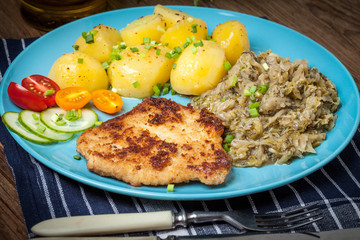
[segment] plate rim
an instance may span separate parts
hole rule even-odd
[[[72,179],[93,187],[117,193],[136,197],[140,197],[152,199],[171,200],[211,200],[235,197],[247,194],[252,194],[280,187],[300,179],[314,172],[330,162],[347,146],[356,132],[360,121],[360,113],[358,110],[355,118],[355,122],[346,138],[338,148],[324,159],[311,167],[279,182],[272,183],[252,188],[246,191],[240,190],[236,190],[224,192],[210,193],[198,193],[194,194],[186,193],[165,193],[142,191],[141,189],[130,186],[126,188],[119,186],[113,186],[107,183],[102,183],[92,179],[89,179],[81,175],[75,174],[65,169],[62,169],[39,154],[23,139],[8,129],[8,130],[17,143],[27,151],[31,155],[44,165],[61,174]],[[344,70],[351,82],[357,89],[356,94],[355,93],[358,107],[360,103],[359,91],[356,84],[351,74],[339,59],[327,49],[312,39],[290,28],[272,21],[259,17],[234,11],[207,7],[182,6],[178,5],[164,5],[164,6],[185,11],[187,11],[182,9],[203,9],[210,11],[230,13],[233,15],[240,15],[252,18],[258,21],[267,21],[267,23],[274,24],[278,27],[285,29],[287,31],[291,31],[301,37],[309,40],[318,47],[327,52]],[[92,18],[96,17],[100,17],[107,14],[112,15],[118,12],[129,11],[133,11],[139,9],[144,9],[149,10],[154,8],[154,6],[141,6],[114,10],[101,13],[86,17],[64,25],[38,38],[17,55],[8,68],[3,76],[1,83],[0,92],[4,92],[5,86],[5,82],[8,78],[7,76],[10,71],[24,54],[26,54],[30,47],[37,44],[49,35],[54,34],[64,28],[67,28],[74,24],[81,21],[87,21]],[[2,104],[0,110],[1,115],[5,112]]]

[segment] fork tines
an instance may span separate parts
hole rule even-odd
[[[313,203],[302,207],[287,211],[282,212],[263,215],[255,215],[255,219],[258,227],[265,228],[269,228],[269,230],[272,228],[277,228],[283,226],[282,230],[293,229],[301,227],[312,223],[322,219],[321,214],[315,212],[320,208],[315,208],[309,209],[318,203]]]

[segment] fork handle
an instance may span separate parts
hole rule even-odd
[[[52,237],[65,236],[101,235],[131,232],[172,229],[174,218],[172,211],[159,211],[157,212],[138,213],[118,214],[112,214],[92,215],[82,216],[66,217],[46,220],[34,225],[31,229],[32,232],[40,236],[54,236]]]

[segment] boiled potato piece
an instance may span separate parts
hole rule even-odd
[[[250,45],[245,25],[240,22],[236,20],[232,20],[218,25],[215,28],[212,34],[212,38],[225,49],[226,57],[233,66],[244,50],[245,51],[250,51]]]
[[[159,83],[162,84],[168,81],[170,77],[170,73],[175,59],[169,59],[164,55],[171,50],[165,46],[153,45],[149,50],[144,47],[150,45],[137,45],[136,47],[124,49],[121,53],[122,59],[113,61],[108,69],[108,74],[112,87],[116,89],[119,94],[127,97],[142,98],[151,96],[154,93],[152,87]]]
[[[140,18],[130,23],[124,28],[120,30],[121,35],[123,39],[127,46],[133,46],[138,45],[143,43],[144,37],[149,38],[158,42],[160,41],[160,36],[164,33],[165,29],[165,22],[160,15],[151,14],[153,15],[148,15]]]
[[[227,72],[224,66],[226,60],[224,48],[212,41],[204,40],[203,42],[203,46],[196,47],[196,53],[193,45],[188,46],[179,57],[176,63],[176,68],[171,71],[170,81],[173,89],[180,94],[191,95],[199,95],[204,92],[215,87],[226,74]]]
[[[78,51],[69,53],[63,55],[56,60],[49,72],[48,77],[53,80],[58,84],[61,89],[67,87],[76,86],[80,86],[86,88],[90,92],[99,89],[107,89],[109,86],[109,81],[106,72],[103,67],[101,63],[95,58],[85,53]]]
[[[191,18],[191,20],[187,19],[188,20],[184,20],[177,23],[171,27],[167,29],[163,35],[162,35],[160,40],[162,44],[168,43],[168,48],[173,48],[177,46],[181,46],[186,42],[186,38],[194,36],[196,40],[196,41],[204,39],[206,39],[208,32],[206,23],[202,20],[198,18]]]
[[[188,14],[179,10],[176,10],[168,8],[159,4],[155,6],[154,10],[154,14],[160,14],[163,18],[166,24],[166,29],[174,25],[178,22],[185,20],[191,16]]]
[[[113,46],[122,41],[121,35],[117,29],[107,26],[101,24],[93,28],[90,32],[93,32],[94,40],[92,43],[86,43],[85,39],[82,35],[77,39],[74,45],[77,45],[79,51],[86,53],[94,57],[100,61],[100,62],[104,62],[109,60],[113,49]]]

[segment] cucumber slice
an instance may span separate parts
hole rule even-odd
[[[15,112],[7,112],[3,114],[2,119],[3,122],[8,128],[9,129],[23,138],[29,141],[36,143],[45,144],[50,144],[54,142],[50,140],[45,138],[40,137],[34,134],[24,127],[19,121],[19,113]]]
[[[93,110],[84,108],[85,109],[81,109],[82,117],[74,121],[69,121],[64,117],[68,112],[58,107],[50,108],[45,110],[40,113],[40,120],[49,128],[55,131],[61,132],[70,133],[82,132],[94,126],[98,118],[97,114]],[[59,115],[63,115],[62,116],[63,125],[59,125],[56,120]]]
[[[41,137],[46,138],[50,140],[57,141],[64,141],[68,140],[73,137],[73,133],[63,133],[55,131],[45,126],[40,120],[40,113],[33,111],[28,110],[24,110],[19,113],[19,122],[26,128],[35,134]]]

